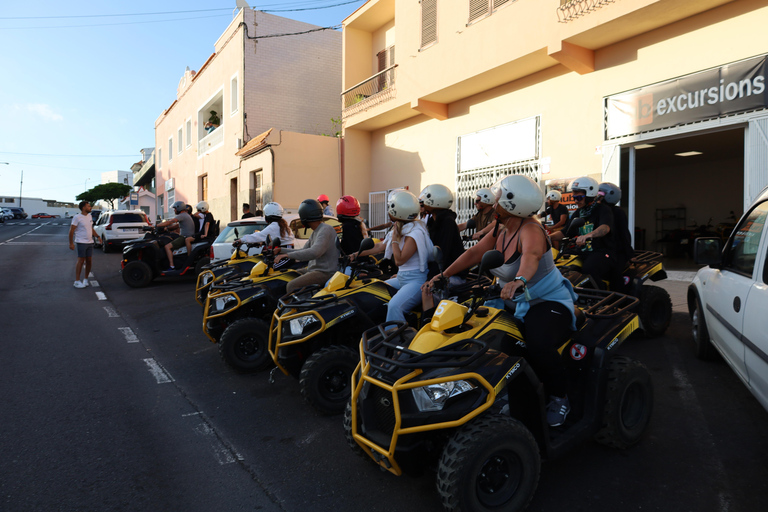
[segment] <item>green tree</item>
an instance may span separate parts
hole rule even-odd
[[[114,201],[125,197],[131,192],[132,187],[128,185],[119,183],[107,183],[98,185],[76,197],[77,200],[81,201],[85,200],[91,203],[101,200],[107,201],[110,205],[110,209],[114,209]]]

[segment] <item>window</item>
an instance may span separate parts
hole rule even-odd
[[[201,201],[207,201],[208,195],[208,179],[207,175],[200,177],[200,194],[199,196]]]
[[[742,222],[735,230],[731,245],[728,250],[725,260],[724,268],[747,276],[752,277],[760,242],[761,235],[764,229],[765,222],[768,215],[768,202],[764,202],[757,206]]]
[[[395,53],[395,47],[392,46],[382,51],[377,54],[378,64],[378,73],[394,65]],[[385,73],[379,76],[379,91],[383,90],[390,85],[394,77],[390,71],[389,73]]]
[[[437,0],[421,0],[421,20],[422,24],[421,29],[421,49],[425,48],[437,42]]]
[[[161,169],[162,167],[162,149],[160,148],[158,148],[157,154],[157,158],[156,165],[158,169]]]
[[[262,187],[262,170],[258,170],[250,173],[249,180],[249,202],[251,206],[251,211],[255,211],[263,208]]]
[[[158,198],[158,203],[157,207],[158,215],[159,218],[163,218],[165,213],[164,210],[164,197],[161,193],[157,196]]]
[[[172,189],[167,192],[167,197],[168,205],[172,205],[175,201],[175,189]]]
[[[171,137],[169,137],[168,142],[168,156],[169,162],[172,161],[173,157],[173,138]]]
[[[182,153],[183,144],[182,146],[183,138],[183,132],[182,127],[179,127],[178,131],[177,144],[177,149],[178,155]]]
[[[469,15],[468,24],[470,24],[489,15],[500,7],[512,1],[513,0],[469,0]]]
[[[192,141],[192,136],[191,138],[192,133],[191,126],[191,118],[186,121],[186,146],[188,149],[191,145]]]
[[[231,114],[235,114],[238,109],[238,79],[236,75],[231,79],[230,96],[231,110]]]

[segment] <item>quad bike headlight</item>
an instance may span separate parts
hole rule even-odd
[[[211,273],[206,272],[202,277],[202,280],[201,278],[202,285],[208,285],[212,280],[213,274]]]
[[[476,385],[466,380],[460,380],[456,381],[451,381],[414,388],[412,390],[412,394],[418,408],[421,412],[437,411],[441,411],[449,398],[453,397],[476,388]]]
[[[297,336],[303,334],[305,327],[309,326],[315,323],[320,323],[314,315],[305,315],[300,317],[293,319],[289,321],[289,325],[290,331],[292,335]]]
[[[235,307],[237,305],[237,301],[232,295],[228,295],[224,297],[219,297],[215,299],[215,310],[218,312],[224,311],[224,310]]]

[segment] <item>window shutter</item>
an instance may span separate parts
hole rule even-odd
[[[509,2],[511,0],[493,0],[493,8],[494,10],[505,4]]]
[[[490,0],[469,0],[469,23],[476,21],[476,20],[489,14],[490,10]]]
[[[421,48],[425,47],[437,41],[437,0],[421,0],[422,16],[422,35]]]

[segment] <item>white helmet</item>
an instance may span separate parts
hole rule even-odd
[[[558,202],[560,201],[562,197],[561,192],[560,192],[556,190],[551,190],[547,195],[547,200]]]
[[[614,184],[609,182],[600,183],[598,188],[600,193],[604,196],[604,200],[609,204],[616,205],[621,199],[622,192],[620,188]]]
[[[284,209],[279,203],[275,202],[271,202],[264,205],[263,211],[265,218],[270,217],[278,217],[282,218],[284,213]]]
[[[512,215],[525,218],[535,216],[540,210],[544,201],[544,196],[543,192],[537,183],[530,178],[524,175],[510,175],[501,179],[493,186],[492,190],[499,205],[506,211]]]
[[[594,198],[597,197],[598,191],[598,182],[594,179],[587,176],[583,176],[573,180],[569,186],[569,188],[572,192],[575,190],[584,190],[586,197]]]
[[[492,205],[495,201],[493,194],[490,189],[483,188],[476,191],[476,196],[480,198],[480,202],[488,205]]]
[[[389,215],[396,220],[407,221],[411,221],[418,218],[420,210],[420,206],[418,198],[410,192],[405,190],[401,190],[391,194],[387,204],[387,210]]]
[[[435,208],[440,208],[447,209],[451,207],[454,200],[454,196],[451,190],[443,184],[432,184],[424,188],[419,196],[418,200],[422,202],[427,206]]]
[[[387,198],[388,201],[392,199],[397,193],[404,191],[406,191],[406,189],[402,188],[397,188],[390,191]]]
[[[209,204],[205,201],[201,201],[196,205],[196,209],[204,213],[207,213],[209,209]]]

